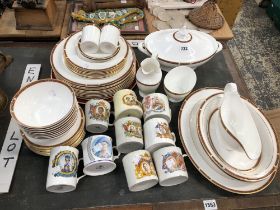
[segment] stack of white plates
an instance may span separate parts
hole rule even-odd
[[[114,93],[121,89],[131,88],[135,85],[136,65],[136,59],[133,51],[123,37],[120,37],[119,42],[119,46],[115,52],[109,55],[98,52],[94,54],[88,54],[82,51],[79,44],[82,32],[76,32],[64,39],[55,46],[51,54],[52,76],[70,85],[74,90],[79,101],[80,102],[86,101],[93,98],[98,98],[110,100],[113,97]]]
[[[259,192],[268,186],[272,181],[276,174],[279,162],[279,151],[276,134],[269,122],[259,109],[253,104],[244,98],[242,101],[249,110],[259,135],[261,144],[261,152],[257,159],[249,157],[242,145],[234,137],[225,126],[222,119],[219,108],[220,108],[224,93],[221,89],[207,88],[193,92],[184,102],[179,113],[178,125],[182,143],[190,159],[197,169],[211,182],[219,187],[231,192],[242,194],[249,194]],[[253,143],[250,147],[254,147]]]
[[[85,121],[84,114],[77,102],[73,89],[66,84],[58,80],[48,79],[44,79],[29,84],[18,91],[11,101],[10,110],[11,115],[18,125],[24,138],[26,144],[33,152],[43,155],[49,155],[51,147],[64,145],[73,146],[77,146],[81,141],[85,135],[84,126]]]

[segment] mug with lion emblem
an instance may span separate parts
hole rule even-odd
[[[140,119],[142,117],[143,113],[142,106],[141,102],[138,101],[135,92],[129,89],[124,89],[117,92],[116,92],[113,98],[114,106],[115,111],[114,109],[115,118],[116,120],[124,117],[131,116],[136,117]]]

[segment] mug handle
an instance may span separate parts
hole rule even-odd
[[[174,144],[176,141],[176,137],[174,132],[173,132],[171,134],[173,137]]]
[[[77,177],[77,185],[79,181],[87,175],[84,174],[79,177]],[[78,159],[78,166],[79,164],[79,163],[82,159],[83,161],[83,158],[79,158],[81,159]]]
[[[116,156],[113,156],[113,161],[114,161],[120,157],[121,153],[118,151],[116,146],[114,146],[113,149],[116,149],[118,153]]]
[[[108,126],[114,126],[114,124],[115,120],[114,119],[113,123],[110,123],[109,121]],[[110,111],[110,115],[113,114],[114,116],[114,111]]]

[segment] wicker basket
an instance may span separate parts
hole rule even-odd
[[[191,11],[190,12],[188,17],[191,22],[195,25],[201,28],[210,29],[219,29],[223,26],[224,22],[224,20],[222,16],[219,13],[217,9],[216,5],[213,1],[209,1],[199,8],[195,9]]]

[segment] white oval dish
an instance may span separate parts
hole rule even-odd
[[[205,99],[213,94],[217,93],[221,93],[222,91],[218,89],[200,89],[192,93],[184,102],[181,107],[178,120],[178,126],[182,144],[190,159],[194,165],[204,177],[217,186],[223,189],[234,193],[243,194],[249,194],[256,193],[264,189],[271,183],[275,176],[276,172],[273,173],[262,181],[254,182],[247,182],[238,180],[228,175],[222,170],[213,163],[211,159],[204,150],[202,146],[196,133],[192,133],[191,128],[192,124],[189,120],[191,112],[195,104],[200,100]],[[258,115],[262,118],[265,117],[262,115]],[[273,131],[271,129],[271,134],[274,135]]]
[[[244,171],[252,169],[258,162],[258,160],[253,160],[249,159],[240,144],[233,139],[225,132],[223,127],[220,124],[220,120],[213,122],[216,124],[211,124],[211,131],[215,130],[219,135],[217,136],[222,139],[209,138],[210,129],[209,131],[211,115],[214,111],[220,107],[223,98],[223,94],[216,94],[218,95],[213,95],[208,98],[200,105],[199,110],[197,116],[197,123],[199,127],[198,130],[199,137],[202,145],[205,149],[207,153],[211,155],[216,162],[223,167],[227,169],[226,165],[231,168],[229,171],[234,170],[238,175],[239,171]],[[219,156],[216,155],[215,151],[220,151],[224,149],[228,152],[223,153],[219,153],[218,152]],[[213,148],[212,143],[215,142],[217,147]],[[218,140],[220,144],[216,144]],[[228,165],[222,162],[225,161]]]

